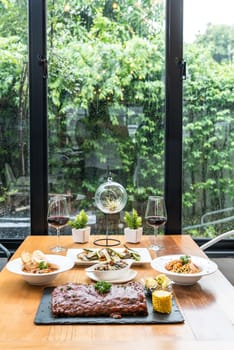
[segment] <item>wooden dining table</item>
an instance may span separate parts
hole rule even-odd
[[[187,286],[172,284],[173,295],[184,318],[184,322],[169,324],[62,324],[37,325],[34,321],[35,317],[45,286],[34,286],[27,283],[20,276],[10,272],[5,267],[0,273],[0,349],[77,349],[82,350],[87,349],[118,350],[133,349],[161,349],[165,350],[178,349],[233,349],[234,343],[234,288],[219,270],[212,274],[202,278],[192,286]],[[157,252],[149,251],[152,259],[162,255],[183,254],[208,258],[189,235],[160,235],[157,239],[162,249]],[[51,254],[50,248],[57,242],[55,236],[40,235],[27,237],[12,256],[11,260],[20,257],[23,251],[33,252],[36,248],[47,254]],[[73,268],[57,276],[51,285],[57,286],[67,282],[84,283],[93,283],[86,274],[85,267],[75,263]],[[137,272],[135,280],[140,281],[148,277],[154,277],[159,273],[151,267],[151,262],[132,266]],[[104,237],[91,235],[89,242],[84,244],[74,243],[71,236],[61,236],[61,244],[68,249],[76,248],[93,247],[98,248],[94,244],[94,240]],[[148,247],[152,236],[143,236],[141,242],[137,244],[127,244],[131,248],[139,248]],[[120,241],[120,248],[124,243],[124,236],[113,236]]]

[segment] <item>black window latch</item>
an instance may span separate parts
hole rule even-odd
[[[46,57],[40,56],[38,58],[39,62],[42,66],[43,70],[43,78],[46,79],[47,79],[48,75],[48,61]]]
[[[186,61],[183,60],[183,59],[179,62],[180,68],[180,75],[182,80],[186,80]]]

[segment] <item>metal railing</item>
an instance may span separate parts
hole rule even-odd
[[[212,225],[220,224],[229,222],[234,221],[234,215],[229,216],[214,220],[208,221],[206,222],[207,217],[213,216],[219,214],[230,212],[234,211],[234,207],[229,207],[231,208],[228,208],[212,211],[206,213],[201,217],[200,224],[193,225],[184,227],[183,228],[184,231],[192,229],[201,228]]]

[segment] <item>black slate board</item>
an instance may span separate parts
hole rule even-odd
[[[127,317],[123,317],[120,319],[116,319],[109,317],[59,317],[55,318],[52,314],[51,309],[51,293],[54,287],[48,287],[44,289],[40,304],[37,311],[34,321],[35,325],[45,325],[78,324],[167,324],[180,323],[184,322],[183,316],[174,298],[173,299],[173,303],[172,312],[169,314],[161,314],[153,311],[152,306],[151,300],[151,296],[147,296],[148,316],[144,316],[134,317],[131,316]]]

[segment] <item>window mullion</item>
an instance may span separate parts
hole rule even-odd
[[[46,0],[29,0],[28,4],[29,8],[29,85],[30,107],[30,169],[31,213],[31,234],[44,234],[48,232],[47,216],[48,198],[48,191],[47,136],[47,101],[46,52]]]
[[[182,86],[183,80],[181,75],[182,71],[181,67],[183,60],[183,0],[167,0],[166,7],[166,117],[165,140],[165,197],[168,213],[168,219],[165,232],[169,234],[176,233],[174,234],[181,233],[182,193]]]

